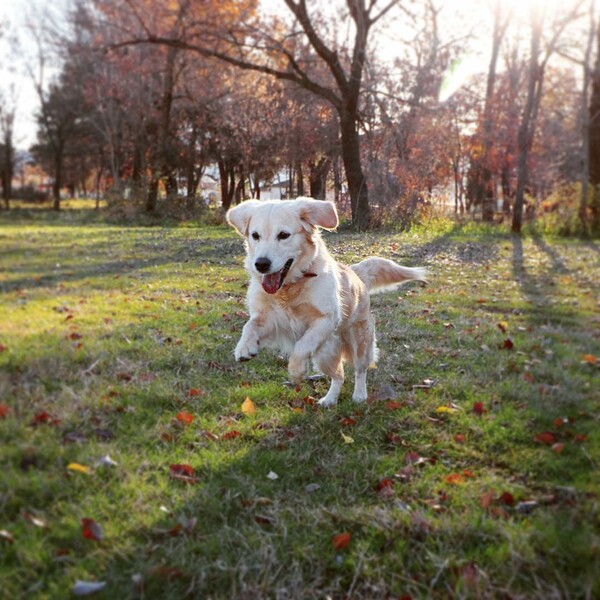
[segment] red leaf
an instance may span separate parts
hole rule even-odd
[[[335,535],[332,539],[332,545],[335,550],[341,550],[348,546],[350,542],[351,538],[351,534],[349,532],[346,532]]]
[[[356,425],[357,421],[353,418],[352,417],[348,417],[340,420],[340,425],[345,426],[351,426]]]
[[[0,344],[0,353],[4,352],[9,349],[8,348],[8,347],[3,344]]]
[[[82,339],[83,337],[83,335],[77,332],[72,332],[65,337],[68,339],[73,340],[73,341]]]
[[[515,504],[515,500],[513,495],[509,492],[504,491],[501,495],[499,499],[502,503],[508,506],[512,506]]]
[[[511,350],[514,348],[514,344],[512,340],[510,338],[506,338],[508,339],[505,339],[501,347],[501,349]]]
[[[226,440],[228,440],[236,438],[240,436],[242,434],[237,430],[232,430],[228,432],[227,432],[221,436],[221,439]]]
[[[386,402],[385,407],[388,410],[396,410],[400,409],[404,407],[404,403],[403,402],[393,401],[390,401]]]
[[[100,525],[96,523],[94,519],[88,518],[82,518],[82,533],[84,538],[93,540],[99,542],[103,540],[104,536],[103,531]]]
[[[565,444],[563,443],[554,443],[551,448],[554,453],[561,454],[565,447]]]
[[[196,397],[204,395],[205,391],[197,388],[191,388],[188,392],[188,397]]]
[[[184,411],[177,413],[176,419],[182,423],[186,425],[190,425],[194,420],[194,415],[191,414],[185,411]]]
[[[46,411],[41,411],[36,413],[30,423],[30,426],[37,426],[43,424],[48,424],[56,426],[60,424],[60,420],[53,417],[51,414]]]
[[[461,444],[464,443],[465,443],[466,439],[465,435],[461,434],[456,434],[454,437],[454,441]]]
[[[172,479],[176,479],[182,481],[186,483],[194,483],[199,480],[195,475],[195,471],[193,467],[187,464],[172,464],[169,468],[169,475]]]
[[[379,481],[376,487],[378,495],[382,499],[387,500],[393,497],[394,493],[393,489],[394,485],[394,481],[388,478],[386,478]]]
[[[586,434],[576,434],[574,438],[574,441],[578,443],[581,443],[587,441],[588,437],[588,435]]]
[[[487,411],[484,406],[483,402],[475,402],[473,406],[472,412],[477,415],[481,416],[487,412]]]
[[[3,403],[0,403],[0,418],[4,419],[11,410],[10,406],[7,405]]]
[[[471,470],[465,469],[463,472],[464,477],[469,478],[474,478],[475,476]]]
[[[554,434],[550,432],[541,432],[543,433],[536,434],[533,439],[536,441],[545,445],[551,446],[556,443],[556,438]]]

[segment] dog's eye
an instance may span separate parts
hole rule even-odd
[[[291,234],[290,233],[285,231],[282,231],[277,235],[277,239],[280,240],[284,240],[289,238]]]
[[[260,239],[260,235],[256,232],[253,232],[251,235],[254,240],[258,241]]]

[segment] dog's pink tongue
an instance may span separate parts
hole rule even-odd
[[[262,286],[265,292],[272,294],[276,293],[279,289],[279,286],[281,274],[279,271],[275,273],[267,274],[263,276],[262,281]]]

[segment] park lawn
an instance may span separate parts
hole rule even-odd
[[[225,227],[110,225],[92,211],[66,211],[61,215],[18,211],[0,215],[0,531],[0,596],[8,598],[68,598],[77,581],[105,583],[97,598],[585,598],[600,597],[600,476],[600,382],[599,245],[589,241],[553,239],[531,233],[519,239],[499,228],[432,222],[409,233],[325,235],[335,258],[350,263],[375,253],[430,270],[430,283],[372,297],[382,358],[369,377],[370,402],[353,405],[350,373],[338,406],[327,410],[312,405],[326,390],[326,381],[287,388],[285,362],[269,353],[238,366],[232,352],[246,318],[242,241]]]

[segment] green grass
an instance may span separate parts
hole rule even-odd
[[[7,598],[66,598],[76,580],[107,582],[97,598],[545,598],[600,597],[599,431],[600,389],[596,356],[600,356],[599,249],[596,243],[531,235],[516,239],[500,229],[443,222],[405,234],[327,234],[327,241],[336,258],[348,263],[375,253],[431,269],[431,283],[372,297],[381,353],[379,367],[369,375],[370,402],[358,407],[351,402],[351,380],[346,384],[339,405],[331,410],[315,409],[310,403],[326,391],[325,381],[288,389],[284,362],[268,353],[240,366],[233,361],[233,349],[246,318],[242,241],[223,227],[128,227],[106,224],[98,214],[81,209],[55,215],[42,211],[0,213],[0,396],[5,417],[1,418],[0,539],[0,596]],[[92,518],[104,529],[102,542],[84,538],[81,519]],[[169,476],[173,463],[193,466],[195,479],[189,483]],[[334,549],[332,537],[346,531],[352,536],[346,548]],[[246,396],[256,405],[253,415],[241,411]],[[89,474],[66,468],[71,462],[90,467]],[[98,466],[98,459],[108,454],[118,465]],[[187,426],[176,419],[182,411],[195,417]],[[45,410],[52,422],[38,422]]]

